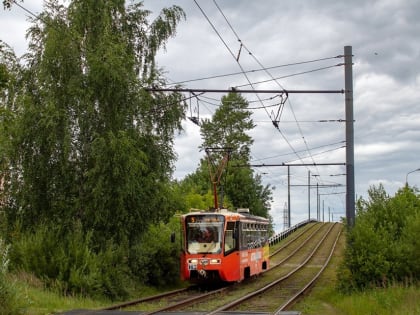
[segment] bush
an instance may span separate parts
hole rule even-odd
[[[21,234],[20,238],[15,241],[12,258],[15,263],[16,268],[32,273],[41,279],[50,287],[59,289],[64,294],[73,294],[85,296],[106,296],[112,299],[123,298],[128,296],[127,286],[128,278],[121,249],[110,241],[106,250],[98,253],[94,252],[94,244],[92,244],[92,232],[84,233],[78,223],[71,232],[64,233],[57,227],[50,227],[42,224],[34,233]]]
[[[361,199],[357,202],[357,214],[355,226],[347,232],[347,245],[345,253],[345,258],[338,274],[340,288],[345,291],[375,286],[385,286],[396,281],[415,281],[420,279],[420,268],[418,264],[420,257],[420,199],[415,190],[406,187],[398,191],[394,197],[389,197],[382,186],[372,187],[369,191],[369,201]]]
[[[420,278],[420,217],[420,213],[418,213],[412,217],[408,221],[405,229],[402,234],[402,244],[403,242],[402,251],[402,256],[405,262],[408,274],[409,273],[414,277],[418,279]]]
[[[177,239],[174,244],[170,242],[171,233],[175,232],[178,237],[180,229],[179,218],[172,218],[168,224],[161,223],[156,225],[149,226],[147,232],[143,234],[138,243],[132,248],[130,260],[131,273],[137,278],[138,282],[148,285],[157,286],[173,286],[180,278],[180,267],[179,263],[180,251],[180,239]]]
[[[20,306],[21,300],[18,295],[17,291],[13,284],[7,277],[9,262],[8,254],[10,246],[6,245],[4,241],[0,237],[0,314],[5,315],[9,315],[20,314]]]
[[[34,275],[45,283],[47,287],[56,289],[65,295],[77,295],[95,297],[105,297],[115,300],[127,298],[137,284],[165,287],[172,286],[177,283],[176,279],[180,279],[179,269],[180,238],[173,244],[170,240],[171,233],[175,231],[179,236],[179,218],[173,218],[168,224],[151,225],[146,232],[139,234],[138,239],[130,249],[124,244],[116,244],[111,239],[106,242],[105,250],[99,250],[93,240],[92,232],[84,233],[80,223],[76,223],[65,231],[63,227],[42,224],[36,228],[34,232],[21,232],[18,228],[15,234],[13,248],[10,256],[16,270],[23,270]]]

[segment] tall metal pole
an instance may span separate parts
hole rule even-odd
[[[288,166],[288,228],[292,227],[291,226],[291,215],[290,198],[290,166]]]
[[[352,54],[352,46],[345,46],[344,49],[345,71],[345,107],[346,129],[346,185],[347,189],[346,196],[346,217],[348,226],[350,227],[354,226],[355,220],[355,186],[354,163],[354,129],[353,106],[353,74],[352,67],[353,69]]]
[[[320,204],[319,199],[320,201],[319,190],[319,185],[317,182],[317,221],[320,221],[319,210]]]
[[[308,170],[308,220],[310,220],[310,211],[311,213],[310,206],[311,208],[310,203],[310,186],[311,188],[310,183],[310,170]]]

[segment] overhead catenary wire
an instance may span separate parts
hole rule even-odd
[[[274,159],[291,155],[294,153],[282,153],[284,154],[279,154],[267,157],[258,157],[254,154],[253,153],[254,158],[250,161],[251,164],[257,162],[261,162],[263,163],[261,166],[264,167],[263,161]],[[312,151],[315,150],[319,149],[336,145],[345,143],[345,139],[341,141],[325,145],[323,145],[311,148]],[[336,151],[346,147],[344,146],[346,145],[341,145],[341,146],[334,148],[326,150],[313,154],[314,155],[321,155],[330,152]],[[258,172],[265,175],[269,175],[273,172],[267,168],[265,172]],[[284,164],[290,164],[296,161],[297,160],[292,160],[285,162],[281,162],[282,166]],[[327,175],[330,176],[341,176],[346,174],[336,174],[334,175]],[[304,152],[306,152],[306,148],[305,150],[298,151],[299,153]],[[299,178],[299,176],[294,176],[295,178]],[[328,181],[322,181],[325,182],[330,182]]]
[[[254,60],[259,64],[261,68],[265,68],[262,64],[242,42],[238,35],[219,6],[217,4],[216,0],[212,0],[218,9],[225,19],[227,23],[241,44],[241,48],[243,47]],[[290,99],[286,98],[289,102],[291,111],[295,120],[300,134],[310,156],[313,162],[318,174],[319,172],[318,167],[317,167],[309,149],[306,139],[303,134],[301,127],[295,113],[292,105]],[[273,121],[274,126],[275,126],[289,146],[295,153],[294,149],[286,138],[282,131],[281,131],[277,122]],[[264,71],[270,76],[273,81],[277,83],[280,88],[285,89],[273,76],[268,70]],[[282,108],[279,109],[277,116],[282,113]],[[302,160],[298,154],[295,155],[300,159],[298,160]],[[344,56],[337,56],[341,58]]]
[[[239,54],[235,56],[232,51],[226,43],[211,21],[207,15],[197,2],[198,1],[194,0],[195,3],[210,25],[220,39],[231,55],[235,60],[240,68],[242,73],[245,77],[252,89],[254,89],[253,85],[239,61]],[[258,93],[256,96],[262,106],[266,112],[269,117],[271,116],[268,112],[267,108],[265,108],[264,104],[261,99]],[[294,150],[290,143],[283,135],[283,137],[290,147]],[[279,132],[281,132],[280,129]]]
[[[343,119],[323,119],[319,120],[299,120],[299,123],[333,123],[337,122],[340,123],[347,122]],[[272,121],[264,120],[254,120],[255,123],[272,123]],[[294,124],[297,122],[294,120],[282,120],[282,124],[292,123]],[[267,105],[266,107],[274,106],[277,104],[272,104],[274,105]],[[260,108],[256,107],[252,109],[258,109]]]
[[[257,69],[247,70],[243,72],[236,72],[224,74],[220,74],[211,76],[204,77],[185,80],[169,83],[165,84],[168,85],[177,85],[199,81],[209,80],[214,79],[233,76],[243,75],[244,72],[248,74],[251,73],[255,73],[263,71],[293,66],[307,64],[334,59],[343,57],[338,55],[339,56],[328,57],[315,59],[304,61],[289,63],[280,65]],[[289,76],[292,76],[299,75],[299,72],[298,74],[293,74]],[[310,70],[308,73],[311,72]]]
[[[243,43],[239,36],[223,12],[220,7],[215,0],[213,0],[213,2],[219,11],[234,34],[239,42],[241,43],[241,47],[243,47],[247,51],[249,55],[253,57],[253,58],[261,68],[266,68],[261,63],[251,52]],[[280,129],[277,122],[272,119],[270,115],[269,116],[273,123],[273,124],[282,136],[283,138],[292,150],[300,160],[300,156],[297,153],[296,151]],[[270,72],[267,70],[263,70],[273,79],[274,79]],[[277,81],[276,81],[281,89],[285,90],[283,86]],[[282,112],[282,108],[279,108],[278,114]],[[277,115],[276,119],[280,119],[281,118]],[[284,105],[283,101],[280,106],[284,106]]]
[[[256,85],[269,82],[276,81],[280,79],[288,78],[301,75],[307,74],[324,70],[333,68],[344,65],[344,63],[340,63],[334,65],[318,68],[301,72],[295,73],[274,78],[274,77],[269,79],[256,82],[253,82],[254,85]],[[246,83],[247,84],[243,84],[234,86],[234,88],[238,88],[250,85]]]
[[[213,2],[219,11],[234,34],[239,42],[241,43],[241,48],[243,47],[248,53],[257,63],[261,68],[266,68],[262,64],[252,53],[242,41],[223,12],[220,7],[215,0]],[[273,124],[279,132],[283,138],[295,154],[301,161],[302,159],[280,129],[278,123],[270,117],[273,122]],[[309,150],[308,145],[302,131],[290,101],[289,99],[290,108],[295,119],[300,133],[308,152],[310,156],[312,154]],[[264,70],[271,78],[275,82],[276,82],[281,89],[285,90],[283,86],[278,82],[268,70]],[[278,113],[276,118],[280,120],[279,114],[283,113],[282,112],[282,108],[279,108]],[[311,157],[314,164],[315,164],[313,157]],[[281,106],[285,106],[283,102]],[[318,174],[319,172],[317,168]]]
[[[291,155],[291,153],[283,153],[285,154],[280,154],[267,157],[261,158],[256,159],[251,161],[251,162],[267,160],[276,158],[286,156]],[[342,141],[341,141],[329,144],[319,146],[311,148],[311,150],[314,150],[319,149],[336,145],[345,143],[345,140],[344,140]],[[303,150],[299,152],[304,152],[307,150]]]
[[[253,85],[250,80],[241,64],[235,55],[224,40],[220,33],[217,30],[213,23],[212,23],[207,15],[201,7],[196,0],[194,0],[195,3],[212,28],[229,52],[233,58],[234,58],[238,65],[241,71],[249,83],[249,84],[253,90],[254,89]],[[263,107],[264,106],[263,102],[260,99],[259,95],[257,94],[256,96],[260,101]],[[265,110],[268,116],[269,115],[267,109],[265,109]]]
[[[315,153],[310,156],[303,157],[303,159],[309,158],[313,158],[311,157],[316,156],[331,152],[345,148],[347,147],[344,145],[342,146],[340,146],[340,147],[327,150],[321,152]],[[283,163],[285,163],[289,164],[290,163],[296,162],[298,160],[294,159],[296,160],[290,160]]]
[[[264,105],[264,107],[260,107],[260,109],[266,108],[270,106]],[[31,12],[27,10],[23,7],[22,7],[26,12],[31,13]],[[161,104],[165,106],[171,105],[172,104]],[[270,68],[266,68],[266,70],[268,70],[274,67],[268,67]],[[260,70],[254,70],[257,71],[265,71],[262,69]],[[188,97],[183,100],[187,100],[189,99]],[[36,17],[38,17],[33,14],[30,14]],[[19,7],[21,5],[19,5],[15,2]],[[241,58],[237,58],[239,62],[239,60]],[[243,74],[241,71],[239,74]],[[260,101],[256,101],[254,102],[258,102]],[[249,71],[244,71],[247,72]],[[301,122],[303,121],[298,121]],[[336,58],[335,56],[334,58]]]

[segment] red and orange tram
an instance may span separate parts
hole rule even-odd
[[[213,212],[205,211],[195,211],[181,216],[182,232],[181,279],[193,282],[225,281],[227,282],[240,281],[251,276],[258,274],[269,268],[269,256],[268,233],[269,220],[265,218],[251,215],[248,209],[240,209],[236,212],[232,212],[225,209],[219,209]]]

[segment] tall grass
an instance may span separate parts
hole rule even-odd
[[[6,244],[4,240],[0,238],[0,314],[5,315],[13,315],[22,313],[22,304],[23,302],[19,295],[14,282],[11,281],[8,276],[8,269],[10,261],[8,257],[10,246]]]
[[[385,315],[400,314],[411,315],[420,314],[420,305],[419,301],[420,297],[420,290],[414,286],[408,287],[404,287],[400,285],[396,285],[385,289],[377,289],[369,290],[349,296],[343,297],[340,302],[340,305],[337,305],[342,314],[347,314],[351,315],[356,314],[381,314]]]
[[[47,289],[43,281],[31,274],[22,271],[10,273],[11,278],[15,281],[16,289],[20,292],[24,292],[30,302],[26,309],[25,315],[34,315],[57,314],[70,310],[81,309],[95,309],[104,307],[111,304],[111,301],[107,300],[95,300],[76,295],[68,296],[63,296],[62,293],[55,289]]]
[[[319,314],[332,315],[369,315],[373,314],[384,315],[394,315],[398,314],[411,315],[416,315],[420,314],[420,289],[415,286],[406,287],[401,285],[395,285],[387,288],[381,288],[369,289],[362,292],[355,292],[349,295],[343,294],[335,291],[333,287],[326,288],[321,295],[315,292],[309,297],[293,308],[300,311],[305,315]]]
[[[386,287],[368,289],[358,292],[355,291],[350,294],[341,293],[338,289],[337,272],[344,256],[345,238],[343,234],[338,243],[335,254],[326,269],[309,294],[303,299],[292,307],[292,309],[301,311],[303,315],[369,315],[395,315],[399,314],[410,315],[420,314],[420,288],[412,282],[398,284],[397,282]]]
[[[59,290],[64,295],[75,295],[97,297],[105,296],[113,299],[128,297],[127,287],[130,283],[123,263],[123,250],[110,241],[107,250],[98,253],[94,251],[90,232],[84,233],[79,225],[75,224],[73,231],[63,232],[60,227],[52,227],[45,224],[38,227],[35,232],[21,233],[19,238],[15,239],[13,244],[12,259],[17,271],[22,270],[33,274],[44,282],[48,288]]]

